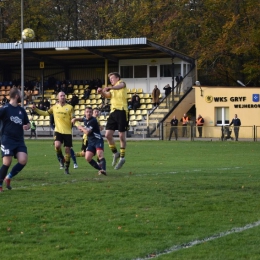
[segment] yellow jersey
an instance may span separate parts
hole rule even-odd
[[[63,134],[72,134],[72,125],[71,121],[74,116],[74,110],[72,106],[68,104],[63,105],[63,106],[59,104],[54,104],[49,110],[45,111],[41,110],[36,108],[35,111],[40,115],[49,116],[47,115],[53,114],[55,123],[55,127],[54,131]]]
[[[124,88],[116,90],[113,90],[113,86],[111,90],[110,89],[111,97],[111,102],[110,100],[111,106],[111,112],[113,112],[115,110],[123,110],[128,111],[127,93],[127,90],[126,85]],[[120,80],[114,85],[116,86],[124,81]]]

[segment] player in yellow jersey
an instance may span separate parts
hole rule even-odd
[[[105,138],[106,137],[110,148],[113,154],[112,166],[115,166],[116,171],[121,168],[125,162],[126,135],[126,131],[128,130],[129,122],[128,110],[127,93],[126,83],[122,81],[119,72],[113,72],[108,74],[112,87],[98,88],[97,92],[106,98],[110,98],[111,108],[110,114],[107,121],[106,130]],[[113,136],[116,129],[119,133],[120,145],[120,154],[117,150]]]
[[[71,157],[70,149],[72,146],[72,126],[71,121],[74,116],[74,110],[72,106],[66,103],[66,98],[64,92],[59,92],[57,98],[58,96],[58,102],[46,111],[41,110],[33,106],[33,110],[40,115],[49,116],[47,115],[53,114],[55,122],[54,136],[54,140],[55,150],[61,164],[65,158],[65,174],[69,174],[70,157]],[[65,156],[63,157],[61,146],[64,143],[65,150]]]

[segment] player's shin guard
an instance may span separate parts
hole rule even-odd
[[[117,149],[115,145],[109,145],[109,147],[113,154],[117,153]]]
[[[61,148],[55,148],[55,149],[57,156],[58,160],[60,161],[64,159],[64,156],[63,156]]]
[[[120,157],[123,158],[125,157],[125,148],[120,148]]]
[[[19,163],[18,163],[15,165],[14,166],[8,175],[9,180],[10,179],[17,175],[17,174],[26,166]]]
[[[5,178],[7,174],[9,167],[10,166],[2,165],[1,169],[0,170],[0,186],[2,186],[3,182],[3,181]]]
[[[84,153],[82,152],[76,152],[75,155],[77,157],[85,157]]]
[[[106,171],[106,162],[105,158],[103,158],[99,160],[99,164],[102,169]]]
[[[92,159],[89,163],[91,166],[98,170],[101,170],[101,168],[97,163],[96,161]]]
[[[70,159],[71,155],[66,153],[64,157],[65,159],[65,167],[68,168],[69,168],[70,164]]]

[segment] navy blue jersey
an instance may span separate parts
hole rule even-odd
[[[7,103],[1,108],[0,109],[0,120],[2,121],[2,125],[1,134],[2,141],[5,139],[11,139],[17,141],[24,141],[24,134],[23,125],[29,124],[29,120],[26,112],[23,107],[17,106],[13,106],[9,103]]]
[[[97,140],[103,140],[102,136],[100,132],[100,129],[99,124],[96,118],[95,117],[91,117],[90,119],[83,118],[83,120],[85,127],[89,129],[91,131],[88,134],[88,142],[95,142]]]

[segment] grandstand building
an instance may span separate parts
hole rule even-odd
[[[85,105],[100,106],[102,101],[100,96],[93,89],[87,100],[83,99],[84,90],[89,87],[89,83],[94,79],[101,79],[103,87],[109,84],[107,76],[108,72],[115,71],[119,71],[127,85],[129,101],[133,93],[137,92],[141,99],[141,107],[134,114],[131,110],[130,123],[132,130],[136,131],[139,126],[144,137],[144,130],[151,128],[148,134],[158,134],[155,130],[161,117],[168,113],[173,104],[179,101],[181,96],[188,92],[192,91],[192,86],[196,79],[196,72],[195,59],[169,48],[164,47],[145,38],[131,38],[127,39],[93,40],[50,42],[24,42],[24,78],[26,82],[31,82],[34,86],[33,91],[31,94],[33,102],[40,102],[42,98],[49,98],[52,105],[56,99],[54,92],[55,84],[60,84],[65,81],[73,86],[73,93],[66,95],[69,100],[73,94],[78,95],[80,99],[79,104],[75,106],[76,114],[82,116]],[[8,98],[8,92],[14,83],[18,84],[21,76],[21,44],[7,43],[0,43],[0,54],[1,58],[0,71],[0,75],[1,101],[5,94]],[[172,87],[175,87],[177,83],[175,79],[179,72],[184,77],[181,86],[181,95],[175,97],[173,91],[170,100],[167,104],[164,95],[163,87],[168,84]],[[161,101],[160,107],[154,109],[152,103],[151,92],[156,84],[161,91],[160,97]],[[48,127],[49,118],[36,117],[38,126]],[[107,115],[101,115],[101,123],[105,124]],[[29,103],[25,101],[25,107]],[[156,115],[156,120],[152,117]],[[190,105],[186,109],[190,109]]]
[[[24,75],[25,83],[30,83],[33,87],[32,91],[24,94],[29,96],[24,105],[28,106],[32,102],[38,103],[44,98],[49,99],[51,104],[56,103],[55,86],[64,82],[72,87],[72,91],[66,95],[69,101],[74,93],[79,96],[79,103],[75,107],[76,115],[83,115],[85,106],[100,107],[102,103],[101,96],[92,88],[88,99],[84,99],[84,92],[94,79],[100,79],[102,87],[109,84],[107,74],[118,70],[127,85],[129,101],[135,92],[140,96],[141,106],[135,111],[130,109],[130,124],[132,133],[144,137],[157,137],[167,140],[170,130],[169,122],[174,114],[180,120],[185,112],[190,116],[190,124],[187,138],[196,138],[196,132],[195,119],[199,113],[205,118],[203,137],[216,138],[220,137],[220,128],[230,123],[235,113],[240,117],[242,123],[240,138],[257,138],[257,128],[260,124],[258,117],[259,101],[259,93],[258,88],[240,87],[217,87],[195,86],[197,80],[197,72],[195,59],[172,49],[163,46],[144,38],[129,38],[126,39],[92,40],[45,42],[24,42]],[[0,100],[7,96],[13,84],[18,84],[21,77],[21,45],[12,43],[0,43]],[[49,125],[49,118],[34,116],[38,126],[38,132],[42,129],[44,133],[51,133]],[[159,107],[153,107],[151,93],[156,84],[161,91]],[[177,83],[175,79],[179,72],[183,76],[183,80],[180,84],[180,93],[176,93]],[[168,84],[175,89],[165,98],[163,87]],[[108,114],[101,114],[100,123],[105,125]],[[181,134],[181,124],[178,130]]]

